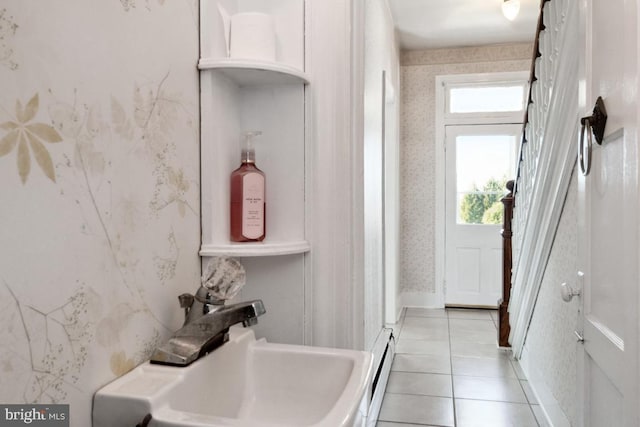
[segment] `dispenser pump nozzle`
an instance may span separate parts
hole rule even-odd
[[[263,134],[261,131],[249,131],[244,133],[244,146],[242,150],[241,159],[243,163],[255,163],[255,159],[254,138]]]

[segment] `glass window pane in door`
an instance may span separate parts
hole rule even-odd
[[[502,224],[503,218],[501,199],[505,194],[507,180],[512,178],[515,170],[515,158],[516,136],[512,135],[464,135],[456,137],[456,180],[457,202],[457,224]]]

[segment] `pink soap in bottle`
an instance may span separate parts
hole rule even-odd
[[[230,240],[234,242],[255,242],[264,240],[266,232],[265,228],[266,222],[265,175],[255,164],[254,137],[261,135],[260,131],[245,132],[245,140],[241,156],[241,164],[239,168],[232,172],[230,179]]]

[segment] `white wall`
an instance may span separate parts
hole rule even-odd
[[[364,170],[365,278],[365,348],[371,348],[385,321],[385,297],[387,293],[394,299],[398,289],[397,272],[397,256],[393,249],[393,243],[397,235],[395,198],[397,191],[385,194],[385,181],[392,185],[399,172],[396,165],[399,141],[396,123],[399,112],[399,103],[391,101],[390,97],[399,85],[399,66],[398,47],[395,37],[393,19],[386,0],[367,0],[366,5],[365,29],[364,144]],[[391,318],[394,323],[397,316],[392,313]],[[391,262],[385,267],[385,257]],[[390,280],[385,284],[386,272]],[[386,240],[391,240],[386,248]],[[393,119],[386,121],[384,116]],[[386,76],[383,81],[383,71]],[[385,292],[385,286],[390,288]]]
[[[505,45],[403,52],[401,58],[401,85],[402,101],[401,134],[401,280],[402,303],[407,306],[433,306],[440,303],[435,298],[436,285],[435,280],[435,147],[435,78],[439,75],[518,71],[529,71],[531,62],[532,44]]]
[[[0,125],[0,367],[0,403],[69,403],[72,427],[90,426],[91,397],[98,388],[149,357],[150,351],[181,323],[182,312],[175,297],[182,292],[192,292],[199,282],[200,268],[197,252],[200,243],[198,93],[196,64],[198,57],[198,1],[190,0],[169,2],[144,0],[86,2],[81,0],[34,2],[6,0],[0,10],[0,123],[20,121],[40,128],[40,142],[10,144],[10,127]]]
[[[309,18],[306,30],[306,69],[310,75],[311,83],[308,87],[308,136],[311,142],[311,149],[307,156],[310,175],[308,204],[309,238],[312,248],[307,257],[313,283],[310,295],[306,296],[309,308],[305,313],[311,339],[313,345],[364,349],[364,264],[363,127],[363,93],[364,83],[362,77],[364,62],[364,2],[344,0],[307,0],[305,8]]]

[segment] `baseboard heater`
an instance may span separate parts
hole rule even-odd
[[[367,417],[366,427],[375,427],[381,407],[384,395],[391,369],[391,367],[395,353],[395,338],[393,334],[393,330],[389,328],[385,328],[381,332],[372,350],[374,361],[375,373],[371,383],[369,407]]]

